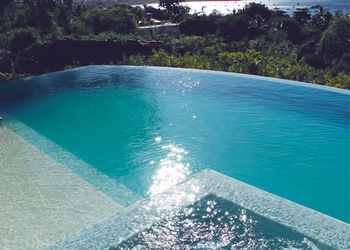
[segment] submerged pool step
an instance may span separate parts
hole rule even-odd
[[[0,246],[1,250],[33,249],[40,249],[66,237],[88,226],[112,215],[120,211],[123,207],[75,173],[47,155],[9,129],[4,126],[0,126],[0,220]]]
[[[120,247],[120,244],[138,235],[157,223],[161,223],[179,215],[180,210],[203,199],[209,195],[219,197],[250,211],[271,221],[284,226],[301,236],[302,244],[306,245],[308,249],[350,249],[350,225],[318,212],[287,200],[211,170],[204,170],[180,184],[157,195],[144,200],[125,209],[105,220],[101,221],[50,246],[43,250],[70,250],[101,249],[111,250],[118,249],[142,249],[142,239],[137,238],[134,245],[129,248]],[[173,223],[163,232],[163,240],[172,235]],[[193,247],[188,239],[188,247]],[[156,236],[149,238],[157,240]],[[157,232],[161,231],[156,226]]]
[[[87,181],[99,190],[106,194],[116,202],[124,207],[130,206],[138,201],[142,198],[130,190],[120,183],[97,170],[97,169],[85,162],[76,156],[70,153],[61,147],[24,124],[5,114],[4,125],[15,132],[23,138],[28,141],[36,147],[44,152],[56,161],[63,165]]]

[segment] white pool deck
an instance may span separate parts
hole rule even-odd
[[[114,214],[123,207],[66,167],[56,161],[9,129],[0,125],[0,249],[5,250],[28,249],[40,249],[105,218]]]

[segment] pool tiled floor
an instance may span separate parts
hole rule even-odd
[[[40,249],[88,226],[114,214],[123,207],[76,174],[41,151],[9,129],[4,126],[0,126],[0,244],[2,250],[11,249]]]

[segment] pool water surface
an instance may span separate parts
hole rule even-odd
[[[214,195],[210,194],[199,201],[177,212],[173,217],[165,219],[154,224],[145,230],[136,234],[108,250],[147,249],[244,249],[319,249],[331,249],[331,248],[317,242],[308,241],[305,236],[287,227],[274,222],[245,209],[238,205],[221,198]]]
[[[348,91],[259,77],[216,72],[152,67],[90,66],[77,69],[30,78],[0,85],[0,110],[6,127],[6,117],[19,121],[123,185],[141,197],[150,197],[204,169],[209,168],[247,183],[259,188],[349,223],[350,199],[349,155],[350,149],[350,95]],[[30,141],[39,148],[37,142]]]
[[[106,249],[110,250],[123,249],[255,249],[310,249],[314,250],[349,249],[350,225],[318,212],[269,193],[212,170],[206,169],[165,191],[134,204],[107,218],[61,240],[43,249],[44,250]]]

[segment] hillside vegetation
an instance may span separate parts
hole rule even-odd
[[[63,40],[80,41],[97,41],[95,46],[99,46],[98,41],[143,41],[156,41],[162,44],[150,53],[139,53],[125,54],[123,57],[93,60],[83,61],[78,55],[67,62],[61,69],[92,64],[116,64],[149,65],[203,69],[234,72],[266,76],[307,82],[341,88],[350,89],[350,17],[339,12],[331,13],[321,7],[317,13],[311,16],[307,9],[299,9],[290,16],[280,11],[273,11],[260,4],[250,3],[241,10],[225,15],[215,12],[208,15],[189,14],[189,8],[182,6],[179,1],[169,0],[160,0],[158,9],[146,5],[142,8],[121,4],[102,9],[85,6],[84,1],[62,0],[31,0],[15,1],[7,0],[0,3],[0,80],[6,80],[26,76],[33,73],[26,70],[28,62],[39,64],[43,73],[53,70],[39,63],[48,45],[54,48],[55,43]],[[171,29],[161,33],[158,28],[141,29],[137,27],[152,24],[154,20],[146,18],[145,13],[152,13],[153,18],[166,22],[174,22],[179,24],[177,29]],[[61,60],[67,56],[63,50],[54,60]],[[90,45],[89,50],[93,50]]]

